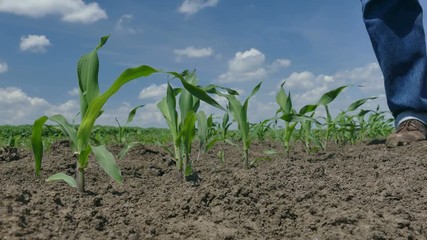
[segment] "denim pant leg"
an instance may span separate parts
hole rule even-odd
[[[427,64],[426,47],[422,16],[422,9],[418,0],[361,0],[363,12],[363,19],[375,53],[384,77],[384,82],[388,106],[396,120],[396,125],[402,121],[408,119],[415,118],[427,123]]]

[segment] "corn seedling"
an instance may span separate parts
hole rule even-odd
[[[127,121],[126,121],[125,125],[121,126],[120,122],[119,122],[116,117],[115,119],[118,124],[118,133],[116,137],[119,144],[123,144],[124,146],[122,150],[120,151],[119,155],[119,159],[122,159],[130,149],[134,146],[139,143],[135,141],[131,142],[129,140],[128,132],[126,131],[128,123],[132,122],[138,109],[144,107],[144,105],[139,105],[131,110],[128,115]]]
[[[214,144],[220,139],[215,136],[215,131],[213,119],[213,114],[206,118],[206,114],[202,111],[201,111],[197,113],[197,135],[199,142],[199,151],[198,155],[197,160],[199,159],[201,154],[206,152],[211,149],[214,145]]]
[[[287,156],[289,155],[291,148],[291,139],[293,135],[295,129],[299,123],[303,123],[302,125],[306,127],[306,134],[311,128],[311,123],[313,122],[318,123],[313,117],[314,112],[317,106],[315,105],[306,105],[298,112],[293,108],[292,99],[290,93],[286,94],[283,87],[286,82],[282,83],[279,91],[276,97],[276,102],[279,106],[279,108],[276,112],[276,118],[280,119],[284,121],[284,133],[280,138],[282,142]],[[308,116],[304,115],[309,113],[313,113]]]
[[[213,106],[223,109],[216,101],[208,96],[206,92],[199,88],[202,92],[198,92],[199,96],[196,95],[187,90],[187,87],[195,87],[198,81],[193,70],[193,72],[186,71],[181,75],[175,75],[180,78],[185,88],[174,88],[168,83],[166,96],[156,105],[162,113],[166,121],[173,139],[174,156],[176,161],[176,165],[179,172],[183,177],[185,179],[193,173],[191,155],[192,144],[196,134],[196,130],[197,112],[200,105],[200,100],[202,100]],[[178,98],[179,115],[177,109],[177,99]],[[204,100],[198,97],[204,94]],[[199,114],[199,119],[203,116]]]
[[[107,42],[109,36],[101,37],[99,45],[91,52],[81,57],[78,63],[77,68],[78,81],[80,98],[80,107],[81,123],[77,129],[72,125],[61,115],[54,115],[50,117],[42,116],[34,122],[32,136],[32,145],[35,158],[35,169],[36,175],[40,175],[43,152],[43,145],[41,137],[43,126],[48,119],[58,124],[61,130],[71,141],[71,147],[77,158],[76,179],[63,173],[55,174],[48,178],[47,181],[58,180],[62,180],[68,183],[71,187],[76,187],[79,192],[84,192],[85,186],[85,170],[88,165],[90,152],[94,153],[96,159],[104,171],[116,181],[121,182],[122,178],[121,173],[116,163],[112,154],[108,151],[104,145],[94,146],[89,143],[90,137],[96,120],[102,112],[102,108],[109,98],[117,92],[123,85],[132,80],[142,77],[146,77],[158,71],[151,67],[143,65],[136,68],[132,68],[126,69],[104,93],[100,94],[98,83],[98,77],[99,63],[97,51]]]
[[[251,93],[246,99],[243,104],[235,97],[235,91],[231,91],[227,94],[217,91],[217,94],[221,96],[226,97],[228,101],[228,109],[237,123],[238,127],[240,133],[242,138],[243,152],[243,163],[245,168],[250,168],[249,155],[249,149],[251,141],[251,138],[249,134],[250,129],[248,119],[247,113],[249,101],[249,99],[257,93],[262,83],[257,84]]]
[[[268,132],[272,131],[271,125],[272,123],[271,119],[266,119],[256,124],[251,124],[250,129],[251,127],[251,130],[255,135],[259,141],[264,141]]]

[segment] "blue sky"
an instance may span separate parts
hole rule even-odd
[[[314,0],[295,1],[285,0],[227,0],[120,0],[91,1],[75,0],[0,0],[0,27],[2,31],[0,49],[0,124],[30,124],[39,116],[60,113],[72,119],[79,110],[77,94],[76,64],[80,56],[92,50],[98,43],[101,36],[111,34],[109,41],[99,52],[100,62],[100,90],[105,90],[124,69],[144,64],[168,71],[181,71],[187,69],[196,69],[201,85],[213,83],[238,89],[245,97],[258,82],[263,81],[262,89],[250,102],[250,121],[255,122],[273,116],[276,109],[275,97],[281,82],[286,81],[285,89],[290,91],[297,108],[305,104],[316,102],[322,93],[342,85],[363,85],[363,88],[353,87],[346,90],[333,105],[335,112],[345,108],[352,102],[363,97],[374,96],[380,97],[364,107],[374,109],[378,104],[386,111],[382,77],[362,21],[360,1]],[[129,110],[138,104],[145,104],[136,117],[134,125],[148,127],[166,126],[155,104],[165,93],[166,75],[158,75],[135,81],[124,87],[105,107],[105,112],[98,123],[115,125],[114,116],[124,121]],[[205,111],[216,113],[211,107],[202,106]]]

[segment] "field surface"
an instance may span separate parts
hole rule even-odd
[[[124,159],[118,161],[125,181],[121,184],[116,183],[92,160],[86,173],[87,193],[81,194],[63,182],[45,182],[46,177],[61,171],[73,175],[75,171],[75,160],[66,142],[56,142],[44,156],[42,178],[35,177],[33,169],[33,156],[27,151],[10,152],[7,148],[0,151],[0,239],[236,239],[427,239],[427,142],[421,142],[402,147],[389,149],[380,141],[353,145],[329,145],[328,150],[308,154],[301,148],[295,147],[288,158],[284,155],[281,146],[269,142],[253,143],[250,150],[250,159],[264,158],[263,150],[276,149],[278,154],[269,156],[269,160],[259,161],[255,167],[247,170],[242,168],[240,147],[228,145],[219,145],[193,163],[199,177],[189,182],[182,181],[178,175],[170,155],[160,147],[139,145],[132,149]],[[225,162],[220,162],[216,156],[219,149],[225,149]],[[118,147],[109,147],[117,155]]]

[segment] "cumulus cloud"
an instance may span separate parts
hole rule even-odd
[[[7,72],[8,70],[8,66],[6,62],[1,62],[0,60],[0,74],[3,73]]]
[[[79,89],[78,88],[74,88],[66,93],[68,93],[68,95],[73,96],[78,96],[79,94]]]
[[[242,52],[237,52],[234,58],[229,61],[228,66],[228,72],[220,75],[219,78],[219,82],[225,83],[228,82],[239,82],[250,81],[255,79],[259,80],[263,80],[267,76],[267,72],[263,65],[265,61],[265,55],[255,48],[250,48],[252,49]]]
[[[75,100],[68,100],[62,103],[51,103],[43,98],[30,96],[21,89],[16,87],[7,87],[5,88],[0,88],[0,115],[2,116],[0,119],[0,125],[4,125],[8,124],[12,125],[27,124],[32,124],[34,120],[43,115],[50,116],[56,114],[62,114],[70,123],[74,119],[76,115],[80,110],[79,102]],[[135,116],[133,124],[144,127],[166,127],[166,124],[161,113],[157,108],[156,103],[152,102],[145,105]],[[125,122],[129,112],[135,107],[128,103],[123,103],[117,107],[112,106],[107,103],[104,109],[105,111],[96,122],[96,124],[117,126],[115,119],[117,117],[121,122]],[[76,123],[79,123],[80,118],[76,118]]]
[[[214,51],[213,50],[211,47],[203,48],[196,48],[192,46],[186,47],[188,48],[174,50],[174,52],[178,57],[197,58],[208,57],[212,55]]]
[[[334,77],[339,80],[346,81],[350,83],[354,82],[361,86],[362,91],[383,91],[384,87],[383,76],[380,67],[378,63],[370,63],[365,66],[343,71],[336,73]]]
[[[49,106],[48,102],[41,98],[34,97],[30,97],[24,92],[21,89],[13,87],[7,87],[5,88],[0,88],[0,115],[2,116],[0,119],[0,124],[27,124],[34,120],[39,115],[41,110],[45,109]]]
[[[276,59],[272,64],[268,66],[269,70],[274,72],[283,68],[286,68],[290,66],[291,65],[291,61],[288,59]]]
[[[220,0],[185,0],[178,9],[178,12],[181,13],[185,14],[190,15],[194,14],[198,12],[204,8],[209,7],[213,7],[217,5],[219,1]]]
[[[289,76],[282,80],[282,82],[286,82],[284,86],[285,91],[291,92],[293,101],[296,106],[300,107],[304,105],[316,103],[323,94],[331,90],[344,85],[349,85],[349,88],[342,93],[339,97],[340,101],[334,103],[339,105],[338,109],[344,109],[352,102],[358,99],[373,96],[381,98],[375,102],[375,107],[378,103],[383,110],[387,110],[385,99],[384,100],[385,94],[383,83],[383,78],[379,67],[377,63],[372,63],[365,66],[347,70],[339,71],[332,75],[320,74],[316,75],[309,71],[297,72],[291,73]],[[270,96],[274,95],[276,93],[271,93]],[[278,84],[277,89],[281,86]],[[370,107],[374,106],[372,103]]]
[[[21,37],[20,48],[21,51],[27,51],[37,53],[41,53],[46,52],[46,47],[50,46],[51,44],[49,40],[46,36],[42,35],[27,35],[29,36],[25,36]]]
[[[133,34],[142,33],[142,30],[130,26],[134,18],[132,14],[125,14],[121,16],[116,23],[116,30],[119,31],[128,33]]]
[[[139,99],[154,99],[158,100],[162,98],[162,97],[166,95],[167,84],[155,85],[157,84],[153,84],[148,87],[143,89],[142,89],[139,95]]]
[[[218,81],[223,83],[238,82],[242,82],[256,80],[261,81],[267,79],[268,75],[269,74],[278,70],[282,68],[286,68],[291,64],[290,60],[284,59],[277,59],[271,64],[267,64],[265,55],[261,52],[254,48],[248,50],[243,52],[237,52],[234,57],[228,63],[228,71],[218,77]]]
[[[0,0],[0,12],[12,13],[13,14],[35,18],[40,18],[49,15],[60,15],[62,20],[66,22],[90,23],[107,18],[106,12],[95,2],[88,4],[81,0],[42,0],[44,1],[36,0]]]

